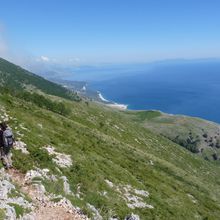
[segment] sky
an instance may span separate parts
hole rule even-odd
[[[0,56],[19,63],[35,62],[38,63],[59,63],[65,65],[69,64],[77,65],[111,63],[139,63],[158,60],[184,58],[186,59],[199,58],[209,58],[211,57],[220,58],[220,0],[0,0]]]

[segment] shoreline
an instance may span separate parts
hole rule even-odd
[[[102,94],[100,94],[102,93],[98,91],[98,95],[101,100],[103,101],[106,106],[117,109],[122,110],[126,110],[128,109],[128,105],[116,103],[117,102],[112,102],[104,98]]]
[[[105,104],[105,105],[110,107],[113,108],[121,110],[127,110],[128,109],[128,105],[121,104],[115,103],[111,104]]]

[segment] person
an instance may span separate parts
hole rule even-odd
[[[1,122],[3,123],[0,123],[0,150],[1,158],[3,165],[5,168],[6,169],[12,168],[11,151],[12,146],[13,148],[14,141],[14,137],[12,131],[7,125],[5,122]]]

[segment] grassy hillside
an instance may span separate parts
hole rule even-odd
[[[1,58],[0,59],[0,86],[5,86],[8,88],[7,89],[19,91],[23,91],[24,89],[29,91],[34,90],[39,90],[45,93],[73,100],[78,99],[77,95],[71,92],[63,87],[52,82],[50,82],[41,77],[36,75],[32,73]]]
[[[21,124],[25,129],[21,129],[23,134],[17,133],[17,138],[21,138],[28,146],[29,155],[25,155],[18,151],[14,152],[15,167],[24,173],[36,167],[47,168],[56,175],[64,175],[68,178],[72,191],[76,194],[80,185],[80,198],[73,196],[67,196],[74,204],[82,208],[86,214],[92,215],[87,203],[91,204],[96,207],[104,218],[115,215],[122,219],[132,212],[139,215],[143,219],[205,219],[218,219],[220,212],[220,199],[219,183],[220,171],[219,167],[192,154],[163,137],[155,135],[137,124],[130,121],[120,112],[90,103],[88,107],[84,102],[78,103],[64,101],[72,110],[68,116],[63,116],[39,107],[29,102],[1,94],[0,103],[12,117],[10,124],[16,131]],[[131,185],[133,189],[144,190],[150,193],[149,197],[143,197],[143,201],[155,208],[138,208],[132,209],[128,207],[129,200],[123,197],[126,185]],[[74,164],[69,168],[59,168],[62,174],[56,169],[57,166],[43,147],[50,144],[59,152],[71,155]],[[57,194],[64,194],[59,181],[51,183],[44,180],[43,183],[49,192]],[[107,181],[111,181],[115,185],[111,188]],[[132,189],[131,195],[136,195]]]
[[[46,168],[49,170],[47,175],[39,176],[32,179],[32,183],[44,185],[47,195],[52,195],[51,200],[60,200],[59,194],[71,201],[74,206],[80,207],[82,211],[92,219],[108,219],[112,217],[123,219],[133,213],[139,216],[141,220],[154,219],[219,219],[220,213],[220,166],[213,162],[206,161],[162,136],[154,134],[150,130],[143,128],[141,122],[145,116],[141,113],[138,119],[129,113],[112,109],[92,102],[75,102],[60,97],[43,94],[45,100],[38,97],[36,102],[35,93],[27,92],[28,96],[16,96],[2,90],[0,94],[0,116],[5,115],[14,131],[17,139],[27,144],[27,154],[16,148],[13,153],[14,167],[22,173],[30,173],[30,170],[42,170]],[[48,107],[46,103],[60,103],[69,111],[65,114]],[[65,166],[60,165],[59,157],[71,162]],[[147,118],[154,119],[159,113],[150,113]],[[65,189],[66,180],[69,184],[70,190]],[[0,210],[0,216],[4,214],[4,210]],[[49,150],[53,149],[51,154]]]
[[[195,118],[181,115],[171,115],[163,113],[156,111],[132,111],[127,113],[131,119],[143,125],[144,127],[164,136],[177,143],[194,153],[197,153],[207,160],[214,160],[218,163],[220,163],[220,125],[213,122],[207,121],[199,118]]]

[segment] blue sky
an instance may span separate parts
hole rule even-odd
[[[69,62],[86,64],[99,63],[118,63],[147,62],[157,60],[183,58],[189,59],[194,58],[199,58],[220,57],[220,0],[178,0],[18,0],[0,0],[0,56],[11,59],[15,57],[19,60],[27,60],[31,57],[39,61],[46,62],[54,62],[65,63]]]

